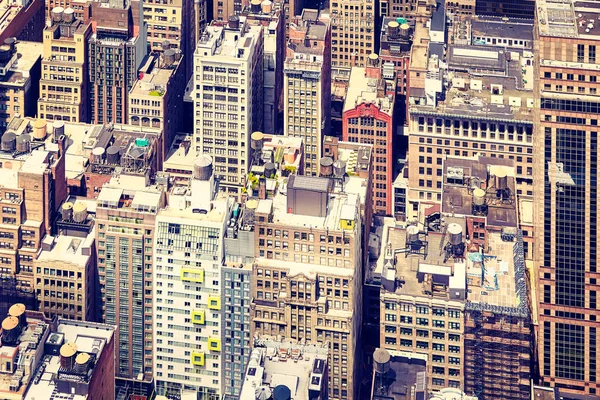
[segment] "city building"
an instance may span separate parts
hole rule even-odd
[[[413,357],[409,358],[400,351],[386,350],[378,347],[373,353],[373,368],[370,400],[397,400],[424,399],[428,398],[426,379],[426,370],[425,366],[428,356],[417,354]]]
[[[288,176],[295,173],[303,175],[303,164],[304,146],[302,138],[298,137],[289,137],[278,135],[271,135],[260,132],[254,132],[251,136],[251,143],[252,153],[250,173],[245,192],[248,197],[252,197],[254,192],[260,192],[259,196],[266,197],[266,192],[263,193],[262,180],[269,179],[274,183],[276,176]],[[274,187],[270,187],[266,190],[273,191]],[[255,179],[261,177],[262,179]]]
[[[377,29],[375,25],[377,18],[377,6],[373,0],[350,1],[346,0],[338,0],[330,2],[331,30],[331,73],[334,78],[349,79],[351,68],[356,66],[364,67],[370,54],[376,52],[375,48]]]
[[[263,337],[254,339],[253,347],[239,400],[245,400],[291,398],[298,400],[323,400],[328,398],[328,349],[326,345],[298,343],[294,341],[278,341]]]
[[[196,153],[192,144],[193,138],[192,134],[177,133],[166,156],[163,165],[163,170],[169,177],[173,186],[187,186],[193,174],[193,165],[196,158]]]
[[[404,18],[396,18],[384,17],[382,24],[380,42],[379,57],[383,66],[390,62],[393,66],[396,74],[397,90],[397,94],[401,96],[405,96],[407,92],[407,87],[409,74],[410,58],[410,52],[412,44],[411,35],[411,31],[414,31],[414,24],[412,25]]]
[[[427,46],[420,46],[418,53],[412,48],[408,97],[408,142],[409,190],[407,196],[407,218],[422,218],[425,209],[441,202],[442,168],[444,157],[451,156],[469,157],[479,155],[515,160],[516,166],[517,195],[529,198],[533,197],[533,127],[534,105],[533,82],[533,53],[515,45],[509,48],[507,36],[520,35],[522,42],[530,39],[527,29],[506,29],[509,33],[504,35],[500,26],[500,33],[489,33],[506,41],[506,46],[481,44],[482,40],[472,37],[472,44],[450,44],[445,52],[438,53],[437,38],[433,34]],[[417,24],[416,33],[422,28]]]
[[[230,381],[225,380],[225,367],[235,355],[225,352],[225,345],[222,341],[225,322],[233,323],[237,321],[224,321],[224,308],[232,306],[231,298],[239,299],[241,295],[223,296],[222,265],[225,256],[224,239],[226,229],[233,215],[233,200],[225,194],[217,191],[211,158],[203,156],[196,160],[193,178],[188,187],[176,187],[168,194],[167,207],[159,211],[154,230],[154,265],[153,310],[154,379],[157,394],[175,396],[180,398],[189,395],[210,400],[220,400]]]
[[[448,15],[452,17],[456,20],[465,17],[471,17],[475,15],[476,5],[476,0],[446,0],[445,5]]]
[[[256,258],[254,264],[252,282],[252,335],[280,335],[284,338],[311,344],[329,342],[329,399],[352,399],[358,396],[360,348],[359,340],[362,323],[362,262],[364,254],[363,229],[365,222],[363,209],[369,190],[369,179],[357,176],[350,169],[346,175],[346,164],[342,161],[336,165],[336,176],[331,178],[292,175],[278,180],[274,191],[265,199],[251,199],[246,201],[242,221],[243,229],[254,230]]]
[[[366,68],[358,67],[352,68],[343,113],[343,140],[348,142],[372,145],[374,154],[372,168],[373,174],[372,178],[373,214],[378,215],[393,215],[392,186],[394,170],[395,117],[394,113],[396,86],[393,69],[381,67],[377,55],[372,53],[369,57],[369,64]]]
[[[252,263],[245,263],[225,262],[221,270],[222,293],[224,297],[222,341],[224,347],[223,378],[223,391],[224,400],[238,400],[241,394],[242,386],[244,382],[244,372],[249,362],[251,354],[250,322],[251,318],[250,306],[251,302],[251,293]],[[230,257],[228,244],[229,232],[228,228],[225,244],[226,257]],[[231,216],[235,215],[236,203]],[[246,248],[253,250],[253,245]]]
[[[96,293],[97,275],[96,262],[95,233],[92,222],[87,213],[87,206],[81,202],[64,202],[61,208],[61,216],[62,228],[77,236],[66,234],[62,234],[56,237],[47,235],[43,239],[40,253],[34,263],[34,270],[35,288],[40,311],[47,316],[65,318],[82,321],[97,321],[96,306]],[[79,225],[77,230],[69,230],[67,224]]]
[[[200,38],[206,27],[212,20],[211,16],[212,12],[212,4],[209,4],[208,0],[194,0],[194,13],[194,36],[196,40],[193,42],[194,50],[189,58],[192,62],[192,65],[194,59],[193,55],[197,42]],[[187,77],[193,79],[193,73],[190,77],[189,74],[185,74],[189,76]]]
[[[410,21],[415,21],[417,18],[425,16],[430,16],[432,9],[435,9],[436,5],[436,0],[419,1],[413,0],[394,1],[386,0],[381,0],[378,8],[379,16],[379,20],[386,18],[396,19],[401,18]],[[459,1],[476,1],[474,0],[456,0]]]
[[[0,193],[2,208],[2,227],[0,231],[0,270],[3,278],[1,282],[0,312],[5,312],[11,303],[18,301],[35,310],[39,307],[35,298],[34,260],[38,257],[44,236],[53,233],[53,223],[58,207],[66,197],[65,156],[66,138],[62,135],[46,139],[46,124],[37,123],[33,129],[24,119],[14,118],[8,126],[8,131],[2,136],[4,145],[0,147],[0,160],[2,164],[0,171],[2,186]]]
[[[25,400],[52,400],[53,396],[71,396],[75,399],[95,400],[110,399],[115,397],[114,364],[114,334],[116,327],[111,325],[89,322],[82,322],[59,318],[56,322],[56,330],[52,330],[43,345],[44,355],[36,374],[26,392]]]
[[[155,3],[147,2],[143,3],[143,9],[144,19],[148,25],[147,28],[147,37],[149,52],[160,52],[170,49],[183,53],[185,57],[192,57],[195,46],[195,19],[192,0],[177,0],[168,3],[164,2],[159,2]]]
[[[323,136],[329,133],[331,121],[331,46],[331,35],[329,22],[319,19],[319,10],[304,9],[301,16],[295,18],[289,28],[289,39],[284,68],[284,135],[304,138],[304,163],[303,167],[305,175],[319,176],[319,161],[322,156]]]
[[[226,26],[215,24],[207,27],[201,36],[195,55],[195,70],[199,71],[195,76],[195,90],[194,109],[195,121],[193,143],[197,155],[209,155],[214,161],[215,178],[219,181],[219,188],[233,196],[239,196],[249,167],[250,145],[250,136],[252,132],[261,130],[263,113],[263,32],[262,26],[251,26],[245,17],[232,16]]]
[[[508,17],[533,20],[535,16],[536,2],[531,0],[524,1],[506,0],[475,0],[475,14],[480,15],[500,17]]]
[[[536,96],[540,109],[535,118],[536,132],[534,216],[535,226],[535,267],[539,307],[538,362],[542,386],[559,388],[562,396],[585,395],[596,397],[600,395],[599,368],[597,358],[599,321],[597,307],[598,279],[597,202],[598,138],[596,126],[598,122],[598,66],[597,49],[600,44],[598,27],[595,21],[600,8],[596,3],[574,1],[562,3],[542,2],[537,3],[538,68],[536,68]]]
[[[449,157],[444,164],[444,182],[442,203],[437,212],[431,213],[423,225],[402,225],[394,222],[384,227],[381,255],[368,280],[381,282],[381,347],[406,354],[427,355],[427,390],[439,390],[449,387],[483,398],[521,399],[530,397],[532,339],[530,311],[522,238],[518,225],[514,163],[509,160],[490,159],[477,161]],[[456,177],[452,172],[457,169],[474,171],[470,178]]]
[[[2,322],[2,349],[0,353],[2,364],[0,371],[0,397],[9,400],[32,400],[36,399],[49,400],[56,398],[70,396],[74,399],[90,400],[113,399],[115,394],[114,377],[114,347],[113,334],[116,327],[103,324],[45,317],[43,313],[30,311],[22,304],[13,304]],[[29,362],[18,362],[25,359]]]
[[[88,40],[91,34],[91,25],[75,18],[73,9],[63,10],[59,9],[52,12],[51,24],[44,29],[43,43],[42,74],[40,82],[37,115],[42,119],[51,120],[60,120],[68,122],[89,122],[89,105],[87,65],[88,59]]]
[[[66,166],[66,172],[69,194],[93,199],[98,197],[103,185],[111,181],[115,175],[142,176],[147,184],[158,171],[157,166],[163,161],[162,148],[162,132],[160,128],[115,124],[95,125],[55,121],[53,126],[59,126],[73,142],[66,151],[70,161]]]
[[[15,1],[3,0],[0,4],[0,43],[4,43],[7,38],[14,38],[24,41],[42,42],[42,34],[45,23],[45,13],[44,6],[45,4],[43,0],[27,0]]]
[[[159,210],[165,206],[163,188],[156,186],[150,186],[144,176],[119,174],[103,185],[97,199],[96,210],[96,234],[99,292],[98,299],[98,310],[104,322],[120,327],[115,333],[115,373],[118,379],[135,379],[148,382],[152,381],[153,349],[152,335],[153,331],[153,287],[154,227]]]
[[[95,124],[114,123],[120,124],[128,122],[128,94],[138,77],[138,70],[147,53],[147,45],[146,24],[143,19],[142,0],[109,0],[107,1],[92,1],[91,6],[91,18],[93,33],[89,39],[88,60],[90,117],[90,122]]]
[[[283,92],[283,67],[286,54],[286,29],[283,2],[279,0],[274,2],[268,0],[258,4],[254,1],[250,7],[245,7],[240,15],[246,16],[248,24],[263,26],[263,99],[264,103],[263,108],[264,115],[263,122],[263,132],[271,134],[280,133],[282,122]]]
[[[183,107],[183,93],[186,84],[185,73],[185,58],[181,60],[181,53],[167,48],[162,54],[153,54],[148,56],[139,69],[139,78],[134,84],[129,94],[128,115],[130,125],[157,128],[162,131],[161,140],[162,148],[160,153],[166,156],[176,135],[180,130],[184,118]],[[158,159],[157,170],[163,170],[162,159]]]
[[[0,132],[5,132],[11,119],[16,116],[34,116],[36,113],[41,67],[42,48],[41,43],[17,41],[13,38],[7,38],[0,47]]]

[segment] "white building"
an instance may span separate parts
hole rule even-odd
[[[261,26],[248,26],[245,17],[231,17],[227,26],[210,25],[204,30],[194,56],[195,73],[194,78],[195,85],[194,96],[195,128],[193,138],[193,145],[198,155],[204,154],[213,157],[215,177],[220,183],[220,188],[234,195],[240,194],[248,168],[250,144],[250,134],[254,131],[262,129],[263,103],[263,31]]]
[[[215,184],[209,157],[200,157],[196,162],[189,188],[175,188],[168,198],[168,206],[160,212],[156,220],[155,232],[154,275],[154,346],[155,350],[154,373],[157,394],[183,396],[189,393],[199,393],[203,399],[219,400],[223,391],[222,323],[220,274],[224,255],[224,235],[233,202],[223,194],[215,196]]]

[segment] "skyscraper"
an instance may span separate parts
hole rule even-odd
[[[598,93],[598,69],[600,60],[597,56],[600,30],[594,23],[600,10],[596,3],[565,2],[559,3],[540,1],[537,25],[539,75],[536,79],[536,94],[540,105],[539,114],[536,118],[535,189],[534,187],[536,266],[538,273],[539,319],[538,348],[541,382],[544,386],[557,387],[563,393],[575,393],[596,396],[600,393],[597,358],[599,321],[597,308],[598,280],[598,117],[600,111],[600,97]]]
[[[224,257],[224,238],[226,226],[231,217],[232,200],[225,194],[216,192],[211,159],[204,156],[197,159],[194,168],[194,176],[188,188],[174,188],[168,197],[168,207],[160,211],[156,219],[154,244],[155,250],[154,283],[154,376],[157,394],[178,396],[190,393],[199,398],[210,400],[220,400],[226,384],[223,375],[224,363],[222,338],[224,301],[221,283],[221,268]]]
[[[289,136],[296,136],[304,139],[304,168],[305,174],[315,176],[319,174],[319,161],[322,155],[323,137],[329,132],[331,107],[331,70],[330,55],[331,33],[328,21],[321,21],[317,10],[305,9],[302,14],[294,19],[294,24],[290,25],[287,57],[284,63],[284,135]]]
[[[88,62],[90,86],[89,91],[91,123],[127,123],[128,94],[138,77],[138,69],[147,52],[146,39],[146,25],[143,19],[142,2],[138,0],[110,0],[101,2],[96,0],[92,4],[92,19],[93,33],[89,40]]]
[[[119,329],[115,333],[115,373],[118,378],[137,379],[140,375],[150,381],[152,371],[153,349],[152,344],[152,286],[154,226],[158,210],[165,205],[164,195],[161,190],[155,187],[147,187],[145,178],[121,175],[104,185],[98,196],[96,212],[96,237],[98,253],[99,305],[103,320],[107,323],[118,325]]]
[[[194,64],[196,72],[194,76],[195,92],[194,107],[195,123],[193,137],[193,145],[197,154],[209,155],[213,158],[215,178],[219,180],[220,189],[235,196],[240,194],[249,165],[250,147],[250,133],[262,129],[263,107],[263,31],[262,26],[250,26],[244,17],[232,16],[227,25],[215,24],[207,27],[200,38],[196,51]]]

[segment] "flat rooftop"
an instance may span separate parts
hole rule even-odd
[[[43,51],[43,44],[35,42],[17,41],[16,44],[16,57],[13,59],[14,63],[9,68],[4,75],[0,75],[0,84],[15,86],[23,86],[30,78],[30,72],[36,63],[41,59]],[[6,3],[5,0],[2,4]]]
[[[405,354],[401,351],[385,350],[390,354],[389,370],[386,376],[385,384],[373,390],[371,400],[409,400],[413,399],[413,391],[419,380],[425,379],[426,369],[427,355],[415,354],[416,353]]]
[[[74,321],[59,319],[59,324],[56,331],[64,336],[64,343],[75,343],[78,352],[92,353],[96,351],[99,358],[106,346],[113,345],[113,338],[115,327],[104,324],[93,323]],[[27,391],[25,400],[50,400],[55,398],[55,391],[60,393],[57,387],[57,380],[60,367],[60,356],[46,356],[42,363],[44,369],[40,379],[33,382]],[[65,393],[63,395],[68,395],[71,400],[84,400],[89,396],[77,394]],[[92,374],[96,371],[92,370]]]
[[[588,39],[600,39],[600,24],[597,17],[600,13],[600,2],[592,0],[583,1],[565,0],[539,0],[535,3],[539,11],[537,12],[539,35],[546,36],[572,38],[580,37]]]
[[[498,17],[487,17],[479,16],[471,20],[471,31],[473,36],[505,38],[515,39],[532,42],[534,38],[533,31],[534,27],[532,21],[518,19],[508,19],[508,20]]]
[[[327,229],[331,231],[341,231],[340,221],[342,216],[347,217],[348,207],[352,208],[353,212],[353,220],[360,217],[359,208],[361,199],[366,197],[366,186],[363,187],[364,179],[358,177],[349,176],[345,177],[344,191],[337,190],[329,194],[327,209],[325,217],[311,216],[288,213],[287,181],[284,179],[280,179],[277,192],[272,199],[259,200],[257,211],[272,209],[273,223],[299,227],[304,227],[318,229]],[[296,176],[296,187],[302,186],[306,189],[311,190],[328,191],[323,187],[323,183],[326,178],[315,180],[302,176]],[[302,183],[306,181],[306,186]]]
[[[431,232],[425,237],[429,248],[427,256],[400,253],[395,256],[396,280],[401,283],[397,285],[395,293],[399,295],[406,295],[418,297],[428,297],[449,300],[448,290],[437,292],[432,296],[425,293],[423,277],[425,273],[440,277],[441,281],[450,279],[454,277],[466,280],[467,295],[466,302],[485,304],[501,307],[518,308],[522,304],[516,290],[514,260],[514,250],[515,242],[507,242],[503,241],[499,232],[491,232],[487,231],[490,252],[469,251],[469,245],[466,246],[464,259],[446,259],[444,252],[440,250],[448,243],[449,235],[436,232]],[[385,257],[385,247],[390,245],[392,249],[404,249],[406,245],[406,229],[389,226],[387,234],[387,242],[382,243],[382,257]],[[458,223],[466,233],[466,223],[465,218],[445,217],[447,223]],[[473,278],[482,280],[481,286],[467,283]],[[464,278],[456,276],[456,271],[464,271]]]
[[[136,188],[134,182],[130,185],[118,185],[112,180],[101,189],[97,199],[97,207],[116,209],[129,210],[134,212],[156,214],[159,210],[162,204],[162,194],[156,187],[146,186],[142,186],[142,177],[133,177],[132,179],[138,181],[140,185]],[[127,180],[126,176],[121,177]]]
[[[234,60],[238,63],[241,61],[251,59],[252,51],[257,44],[262,30],[262,26],[249,26],[246,22],[246,17],[240,15],[239,20],[239,28],[235,29],[215,24],[207,26],[201,36],[195,54],[197,56],[207,54],[208,57],[218,57],[218,59],[227,59]]]
[[[151,96],[161,98],[165,95],[168,83],[175,72],[180,61],[176,61],[172,66],[164,67],[162,56],[155,55],[151,55],[146,59],[146,63],[139,69],[144,71],[142,78],[137,80],[130,92],[130,96]]]
[[[464,216],[473,216],[473,192],[466,182],[457,183],[450,182],[448,170],[459,170],[463,172],[465,180],[474,178],[479,184],[484,186],[486,203],[488,207],[486,218],[486,226],[497,228],[514,228],[518,225],[517,202],[515,184],[515,169],[513,160],[487,157],[480,157],[472,159],[450,157],[445,160],[444,167],[444,182],[442,192],[441,212],[447,214],[456,214]],[[491,176],[495,176],[498,172],[502,172],[506,175],[509,198],[505,200],[499,199],[494,180]]]
[[[261,337],[255,341],[251,356],[240,395],[240,400],[255,400],[257,391],[261,390],[270,392],[279,385],[287,386],[290,390],[292,398],[296,400],[309,400],[308,393],[309,389],[318,390],[322,389],[323,379],[327,368],[328,350],[327,346],[307,344],[301,344],[293,342],[280,342],[267,337]]]
[[[230,216],[231,210],[230,211],[231,199],[219,192],[214,198],[212,189],[208,181],[199,181],[192,179],[190,187],[174,187],[168,195],[167,200],[167,205],[159,211],[159,215],[162,219],[177,218],[181,220],[205,221],[211,223],[221,224]],[[206,213],[196,212],[199,208],[207,211]]]
[[[95,229],[93,229],[86,238],[76,237],[66,235],[62,235],[55,238],[51,250],[47,251],[41,251],[38,257],[38,262],[51,261],[58,261],[70,264],[71,265],[76,265],[81,268],[85,269],[91,257],[92,244],[95,239]],[[85,254],[84,249],[87,249],[90,254]]]
[[[15,352],[19,352],[23,358],[24,362],[30,361],[43,353],[44,344],[43,342],[49,331],[49,325],[40,320],[29,318],[27,320],[27,327],[24,329],[19,337],[20,342],[19,346],[9,346],[5,344],[0,348],[0,358],[5,358],[12,359]],[[15,374],[26,373],[26,369],[17,367],[17,372],[10,374],[0,373],[0,398],[12,398],[15,394],[23,396],[29,383],[33,378],[33,374],[24,374],[21,381],[21,384],[16,392],[9,389],[11,382],[15,378]],[[38,365],[33,365],[34,370]],[[8,393],[5,397],[2,393]]]
[[[362,103],[375,105],[381,112],[391,116],[393,112],[394,100],[393,96],[384,96],[382,97],[378,95],[378,86],[382,84],[385,85],[385,81],[381,82],[380,79],[372,78],[366,76],[366,69],[362,67],[353,67],[351,71],[343,112],[353,109]]]
[[[517,121],[523,123],[533,123],[533,106],[534,102],[533,85],[533,66],[523,65],[524,59],[520,52],[511,52],[510,61],[506,60],[506,53],[503,49],[486,46],[449,46],[447,57],[450,71],[448,77],[448,87],[445,91],[445,95],[443,101],[438,101],[435,107],[428,105],[410,105],[411,113],[427,113],[427,115],[450,115],[465,118],[510,121]],[[475,73],[479,70],[493,71],[487,74]]]

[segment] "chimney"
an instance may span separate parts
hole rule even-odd
[[[266,185],[266,178],[264,177],[259,178],[258,196],[260,200],[264,200],[267,198]]]

